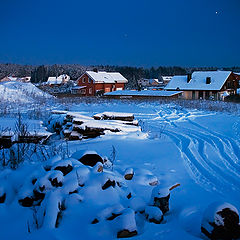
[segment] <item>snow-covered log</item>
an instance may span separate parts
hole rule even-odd
[[[129,121],[133,121],[134,119],[134,115],[130,113],[111,112],[102,112],[104,113],[96,114],[92,117],[97,120],[112,120]]]
[[[201,226],[201,231],[205,237],[206,237],[212,240],[220,240],[239,239],[240,237],[240,231],[239,214],[237,208],[232,205],[228,203],[224,202],[214,202],[208,206],[204,213]]]

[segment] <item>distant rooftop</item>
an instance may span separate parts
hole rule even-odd
[[[194,71],[189,82],[187,82],[187,75],[181,76],[174,76],[165,88],[165,90],[178,90],[176,89],[185,90],[220,90],[231,73],[231,71],[203,71],[205,72],[199,71]],[[210,78],[211,79],[210,84],[206,84],[206,78]]]
[[[121,83],[126,83],[129,81],[124,77],[118,72],[107,72],[101,71],[97,72],[93,71],[86,71],[87,75],[93,80],[97,83],[116,83],[114,82]]]
[[[150,90],[144,90],[140,91],[134,90],[119,90],[117,91],[109,92],[104,94],[104,95],[109,96],[149,96],[149,97],[151,96],[156,97],[154,96],[163,97],[170,97],[175,95],[178,94],[183,93],[180,91],[168,91]]]

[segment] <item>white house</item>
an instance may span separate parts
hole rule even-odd
[[[166,85],[171,81],[172,77],[173,76],[162,76],[162,78],[164,85]]]
[[[174,76],[165,88],[165,90],[172,91],[183,91],[183,98],[188,99],[209,99],[209,98],[217,100],[223,99],[226,94],[236,94],[237,90],[239,87],[239,83],[240,75],[234,73],[230,71],[196,71],[191,74],[182,76]]]
[[[59,85],[64,84],[70,81],[70,76],[67,75],[67,74],[63,74],[57,77],[49,77],[47,82],[45,83],[48,85]]]

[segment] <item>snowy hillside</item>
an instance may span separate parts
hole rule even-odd
[[[2,102],[6,102],[13,103],[11,102],[20,103],[31,103],[36,101],[40,99],[51,98],[52,96],[42,91],[36,87],[31,83],[27,83],[12,81],[10,82],[1,82],[0,85],[0,101]]]

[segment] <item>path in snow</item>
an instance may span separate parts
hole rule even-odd
[[[240,164],[239,160],[240,154],[240,150],[238,140],[222,134],[216,131],[210,130],[213,123],[209,122],[208,128],[202,125],[193,120],[194,118],[209,115],[198,111],[188,111],[168,108],[156,112],[156,116],[152,115],[145,119],[146,126],[145,127],[153,136],[157,136],[157,132],[161,131],[160,135],[170,138],[174,143],[181,153],[183,161],[190,175],[194,180],[198,184],[210,191],[214,190],[225,194],[229,192],[235,192],[236,196],[239,195],[240,189]]]

